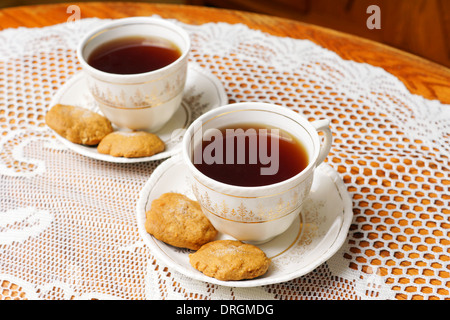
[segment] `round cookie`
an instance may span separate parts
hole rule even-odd
[[[173,246],[195,250],[199,249],[202,245],[214,239],[218,232],[213,226],[203,213],[198,202],[190,199],[184,195],[177,193],[165,193],[152,202],[150,210],[146,212],[146,220],[145,225],[146,231],[158,239]]]
[[[93,111],[80,107],[68,105],[57,104],[48,111],[45,117],[45,121],[48,126],[61,136],[70,141],[77,144],[90,145],[96,145],[107,135],[113,131],[110,121],[105,117]]]
[[[260,276],[266,273],[271,262],[262,250],[255,246],[235,240],[216,240],[208,243],[204,245],[196,252],[189,255],[190,264],[196,269],[208,276],[224,281],[250,279]]]
[[[157,135],[143,131],[129,132],[125,132],[117,131],[109,134],[101,141],[97,147],[98,152],[104,154],[109,154],[116,157],[134,158],[151,156],[157,153],[164,151],[165,147],[164,143]]]

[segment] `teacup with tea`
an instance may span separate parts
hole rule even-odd
[[[157,131],[164,126],[180,106],[186,79],[190,41],[189,36],[185,30],[173,23],[164,19],[145,17],[133,17],[116,20],[86,34],[77,48],[77,56],[86,75],[89,91],[106,117],[119,127],[137,130]]]
[[[204,213],[218,230],[239,240],[257,243],[265,242],[284,232],[301,212],[303,203],[308,196],[313,180],[315,168],[323,162],[330,150],[332,138],[328,119],[311,122],[286,107],[256,102],[245,102],[228,105],[209,111],[194,121],[187,130],[183,140],[182,153],[183,159],[190,171],[192,190]],[[318,131],[324,132],[323,141],[319,137]]]

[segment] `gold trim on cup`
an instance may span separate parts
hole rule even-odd
[[[110,101],[106,101],[99,97],[91,90],[89,90],[94,99],[99,103],[105,105],[105,106],[117,109],[134,110],[146,109],[151,108],[157,107],[168,102],[169,101],[175,98],[181,93],[182,93],[184,89],[184,84],[181,89],[174,94],[175,95],[163,101],[160,101],[155,104],[151,105],[148,105],[140,107],[123,107],[112,104]]]
[[[96,76],[89,72],[89,76],[98,81],[101,82],[109,84],[118,85],[141,85],[159,81],[171,76],[176,73],[177,73],[181,70],[180,69],[184,68],[188,65],[183,63],[180,67],[173,71],[158,78],[145,81],[137,82],[130,83],[126,82],[125,83],[119,82],[108,81],[100,78]],[[137,76],[144,75],[147,73],[138,73],[136,74],[125,74],[126,77],[126,75],[133,76]],[[109,75],[119,76],[123,76],[125,75],[119,74],[110,74]],[[159,71],[161,69],[157,69],[153,71],[149,71],[148,73],[153,72]],[[176,61],[172,63],[174,63],[178,61],[177,59]],[[100,70],[95,69],[98,71]]]
[[[275,193],[269,195],[259,196],[240,196],[229,194],[222,192],[218,191],[207,186],[203,183],[198,180],[195,176],[193,176],[195,180],[205,187],[214,192],[224,195],[236,198],[253,199],[257,199],[270,197],[280,195],[292,190],[293,189],[297,187],[302,183],[304,182],[307,177],[307,176],[301,181],[297,184],[288,189],[281,192]],[[233,185],[228,185],[231,187],[236,187]],[[271,185],[265,185],[261,187],[269,186]],[[248,188],[253,188],[251,187],[250,187]]]
[[[227,221],[240,223],[247,224],[255,224],[271,222],[288,216],[297,210],[301,209],[303,204],[303,202],[299,205],[293,209],[281,216],[276,217],[272,219],[260,221],[245,221],[235,220],[221,216],[213,212],[210,209],[206,208],[200,201],[200,205],[202,209],[204,209],[211,214],[219,218]]]

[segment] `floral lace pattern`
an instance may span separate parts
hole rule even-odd
[[[226,288],[189,279],[157,261],[141,240],[136,227],[135,206],[141,188],[160,161],[128,164],[109,163],[87,158],[68,150],[55,139],[43,122],[51,98],[63,84],[80,70],[75,53],[76,45],[85,32],[106,22],[98,19],[83,19],[73,27],[65,24],[36,29],[8,29],[0,32],[0,191],[0,281],[3,299],[249,299],[434,299],[449,297],[448,276],[448,225],[449,205],[450,107],[409,93],[400,81],[380,68],[345,60],[309,41],[276,37],[251,29],[241,24],[212,23],[201,25],[188,25],[175,21],[188,31],[192,40],[190,61],[215,74],[224,85],[231,102],[255,100],[280,104],[301,113],[310,120],[330,119],[334,139],[327,163],[340,173],[352,197],[354,218],[346,243],[332,258],[307,275],[285,283],[254,288]]]

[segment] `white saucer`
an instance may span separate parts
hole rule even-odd
[[[158,240],[145,231],[145,212],[150,209],[152,201],[167,192],[176,192],[184,194],[191,198],[195,199],[189,185],[187,167],[182,161],[180,156],[176,155],[165,161],[157,167],[141,191],[137,206],[137,220],[139,231],[145,243],[151,250],[152,254],[170,267],[191,278],[220,285],[235,287],[252,287],[288,281],[308,273],[327,260],[340,248],[346,239],[352,218],[352,202],[343,182],[336,171],[326,164],[322,164],[316,169],[310,197],[306,201],[302,213],[285,233],[264,244],[258,246],[273,260],[267,273],[261,277],[249,280],[235,281],[222,281],[206,276],[192,267],[189,262],[188,254],[192,251],[171,246]],[[226,239],[231,237],[219,233],[218,239]]]
[[[194,64],[190,64],[188,68],[187,79],[182,103],[179,109],[164,127],[156,133],[166,144],[166,150],[150,157],[130,158],[115,157],[108,155],[98,153],[96,147],[85,146],[73,143],[55,133],[56,137],[71,150],[85,156],[100,160],[121,163],[126,163],[150,161],[166,158],[176,153],[179,149],[184,131],[193,120],[203,113],[209,110],[228,103],[227,95],[223,86],[219,80],[213,75],[202,69]],[[95,101],[90,94],[87,88],[84,72],[80,72],[61,87],[51,101],[50,106],[60,103],[79,106],[101,113]],[[116,127],[115,130],[121,130]]]

